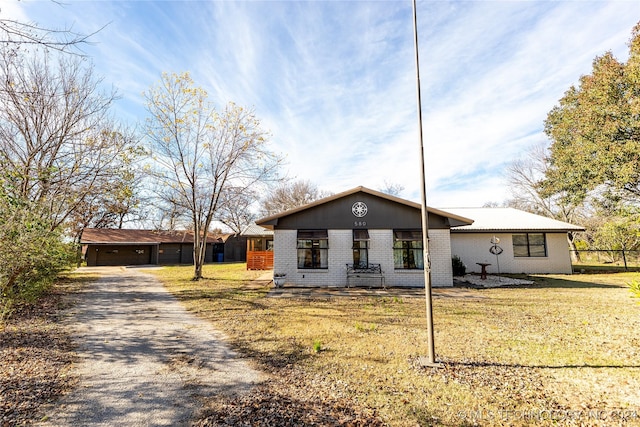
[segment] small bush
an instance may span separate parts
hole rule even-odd
[[[452,258],[453,275],[456,276],[464,276],[466,273],[466,267],[462,261],[459,256],[455,255]]]
[[[315,340],[313,344],[313,350],[315,353],[319,353],[322,349],[322,345],[321,341],[317,340]]]

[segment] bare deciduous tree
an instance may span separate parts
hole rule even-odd
[[[150,197],[150,201],[153,205],[153,212],[150,216],[152,227],[157,230],[171,230],[188,229],[190,228],[188,211],[180,205],[177,200],[173,200],[170,195],[163,191],[156,190]]]
[[[508,181],[513,198],[505,202],[508,206],[567,222],[576,222],[583,218],[581,214],[582,206],[577,206],[567,202],[568,199],[559,194],[549,195],[543,189],[541,183],[545,177],[549,167],[548,149],[543,143],[531,147],[526,153],[525,157],[514,161],[507,169]],[[575,253],[574,233],[568,233],[569,244]]]
[[[87,42],[90,36],[76,33],[69,29],[65,29],[59,30],[42,28],[34,24],[8,19],[0,19],[0,44],[17,46],[26,44],[49,48],[63,52],[68,51],[71,47],[75,47],[79,44]]]
[[[188,73],[176,74],[165,73],[158,84],[150,88],[145,94],[149,116],[147,123],[147,134],[153,158],[153,176],[163,190],[160,194],[164,203],[173,204],[181,211],[187,213],[194,233],[194,280],[201,279],[206,249],[207,236],[212,225],[230,192],[245,191],[257,183],[266,181],[275,177],[281,158],[267,149],[267,136],[253,112],[229,102],[222,111],[218,111],[209,103],[206,91],[196,86]]]
[[[273,189],[262,202],[262,215],[267,216],[274,215],[281,212],[303,206],[314,201],[330,195],[329,193],[319,190],[317,186],[306,180],[290,182],[280,184]]]
[[[103,28],[103,27],[90,34],[82,34],[74,31],[72,27],[54,28],[49,28],[43,27],[33,22],[24,22],[13,19],[5,18],[0,18],[0,48],[10,51],[15,52],[22,47],[29,46],[39,49],[43,48],[65,53],[81,54],[80,46],[89,43],[89,39]],[[0,13],[4,12],[0,7]]]
[[[513,197],[508,203],[510,206],[548,217],[569,222],[575,219],[577,206],[563,203],[563,198],[556,195],[548,195],[542,190],[541,183],[549,169],[548,150],[545,144],[538,144],[529,148],[524,157],[513,161],[507,170],[508,181],[510,190]]]
[[[253,222],[256,218],[253,205],[257,202],[258,196],[250,189],[236,189],[230,188],[226,194],[219,213],[217,219],[236,233],[240,233],[244,228]]]
[[[53,228],[58,228],[98,191],[110,191],[118,185],[114,182],[128,166],[126,160],[135,142],[131,133],[115,124],[108,115],[109,109],[116,96],[114,92],[102,93],[99,89],[101,81],[93,76],[92,67],[85,67],[86,62],[77,57],[54,56],[41,50],[24,56],[6,52],[0,59],[0,100],[3,107],[0,111],[0,169],[2,179],[6,180],[5,191],[15,198],[39,205]]]
[[[93,191],[87,195],[70,216],[68,228],[72,231],[78,242],[84,228],[123,228],[126,222],[143,220],[146,214],[142,207],[143,201],[140,190],[143,186],[143,174],[137,167],[135,160],[144,153],[131,147],[130,150],[122,151],[112,166],[113,175],[109,177],[102,177],[96,180]]]
[[[399,197],[404,190],[404,186],[398,183],[394,183],[386,180],[384,182],[384,187],[379,190],[380,192],[394,196]]]

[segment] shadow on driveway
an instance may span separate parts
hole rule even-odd
[[[114,267],[85,269],[98,272],[104,276],[80,292],[77,303],[69,314],[67,321],[73,329],[78,348],[80,384],[77,389],[50,408],[44,425],[67,426],[173,426],[188,425],[200,407],[200,398],[223,394],[244,393],[260,382],[260,374],[251,368],[223,343],[223,337],[206,323],[185,310],[179,302],[152,276],[133,269]]]

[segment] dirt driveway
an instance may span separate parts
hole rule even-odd
[[[68,319],[74,331],[74,337],[77,341],[79,360],[75,370],[80,376],[80,382],[76,390],[48,409],[47,415],[41,425],[52,426],[172,426],[188,425],[190,420],[200,407],[200,398],[221,393],[240,393],[248,390],[260,381],[260,373],[252,369],[222,342],[223,337],[204,322],[185,310],[171,294],[153,277],[138,270],[114,267],[101,269],[102,278],[90,285],[79,294],[78,301]]]

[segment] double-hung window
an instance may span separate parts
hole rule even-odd
[[[368,268],[368,252],[370,239],[369,234],[367,229],[353,229],[353,266],[356,268]]]
[[[298,230],[297,235],[297,263],[299,269],[328,269],[328,236],[326,228],[325,230]]]
[[[424,269],[422,231],[420,230],[394,230],[394,269]]]
[[[513,233],[513,247],[514,257],[547,257],[546,238],[545,233]]]

